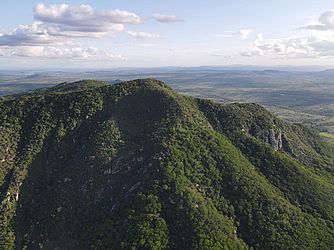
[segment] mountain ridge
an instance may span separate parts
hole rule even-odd
[[[0,133],[1,207],[0,244],[6,249],[58,249],[245,249],[249,248],[260,249],[329,249],[334,243],[331,237],[334,233],[334,210],[333,149],[309,129],[299,125],[291,125],[272,115],[257,104],[234,104],[224,105],[180,95],[161,82],[153,79],[140,79],[123,83],[109,85],[96,81],[86,81],[59,85],[54,88],[0,99]]]

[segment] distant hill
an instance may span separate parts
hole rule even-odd
[[[301,125],[288,123],[276,117],[255,103],[222,105],[207,100],[188,97],[178,94],[162,82],[152,79],[144,79],[110,85],[102,82],[89,80],[72,83],[64,83],[48,89],[0,98],[0,249],[332,249],[334,245],[334,148],[321,139],[315,131]]]

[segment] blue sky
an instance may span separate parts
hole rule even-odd
[[[257,65],[334,65],[334,2],[325,0],[319,1],[271,1],[259,0],[251,1],[241,0],[237,1],[167,0],[77,1],[12,1],[2,0],[0,11],[0,68],[89,68],[179,66],[222,65],[240,64]]]

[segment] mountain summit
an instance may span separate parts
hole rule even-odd
[[[65,83],[52,88],[19,95],[8,96],[0,98],[0,249],[250,249],[332,249],[334,242],[334,154],[332,147],[321,140],[315,132],[301,125],[290,124],[274,116],[257,104],[219,104],[209,101],[180,95],[161,82],[153,79],[144,79],[109,85],[96,81],[82,81],[74,83]]]

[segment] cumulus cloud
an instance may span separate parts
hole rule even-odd
[[[315,17],[305,25],[300,28],[304,30],[303,34],[298,34],[292,37],[288,37],[276,39],[264,38],[261,32],[259,33],[254,41],[250,45],[249,50],[239,53],[243,56],[265,56],[275,58],[327,58],[334,57],[334,9],[321,14],[319,18]]]
[[[71,38],[90,37],[100,37],[115,34],[124,31],[124,24],[136,24],[141,22],[140,17],[134,13],[122,10],[100,11],[96,11],[90,5],[71,6],[66,4],[54,5],[37,4],[35,8],[34,20],[38,20],[29,25],[21,25],[9,32],[0,33],[0,46],[31,46],[69,42]],[[70,39],[63,38],[65,37]]]
[[[235,34],[241,37],[242,41],[243,40],[247,39],[250,34],[251,34],[252,30],[250,29],[242,29],[238,31],[235,33]]]
[[[312,20],[306,25],[301,28],[315,30],[334,30],[334,10],[333,10],[322,13],[321,16],[317,19],[319,20]]]
[[[240,53],[243,56],[267,56],[277,58],[319,58],[334,57],[334,32],[330,32],[325,34],[316,33],[308,35],[302,36],[291,37],[279,39],[264,39],[263,35],[259,33],[256,38],[251,44],[249,51],[244,51]]]
[[[71,58],[78,59],[83,58],[98,59],[123,59],[122,56],[103,51],[93,47],[82,47],[76,40],[85,37],[93,38],[105,36],[112,36],[125,30],[125,25],[130,24],[137,24],[141,22],[141,18],[137,14],[124,10],[98,11],[88,5],[72,6],[67,4],[53,5],[45,5],[41,3],[34,8],[34,22],[29,25],[21,25],[11,31],[4,32],[0,33],[0,57],[14,57],[57,58]]]
[[[141,22],[141,18],[137,14],[127,11],[118,9],[109,11],[97,11],[89,5],[71,6],[67,4],[53,5],[45,5],[41,3],[35,7],[34,19],[43,22],[50,34],[54,35],[73,36],[87,36],[100,37],[106,35],[111,35],[123,31],[125,24],[137,24]]]
[[[43,22],[50,23],[63,24],[76,27],[88,26],[92,26],[107,25],[111,23],[127,24],[132,23],[140,23],[141,21],[140,17],[134,13],[123,10],[118,9],[109,11],[97,11],[93,9],[90,5],[83,4],[77,7],[66,4],[56,5],[51,5],[47,6],[41,3],[37,5],[36,4],[34,18]]]
[[[184,20],[174,15],[157,14],[153,14],[155,15],[153,16],[155,20],[161,23],[168,23],[181,22]]]
[[[31,46],[50,43],[55,42],[55,39],[50,36],[45,28],[41,27],[41,23],[34,23],[31,25],[21,25],[13,30],[12,32],[4,33],[0,34],[0,46],[20,46],[24,45],[27,46]]]
[[[45,58],[71,58],[78,59],[83,58],[98,59],[119,59],[124,60],[123,56],[114,54],[92,47],[82,47],[79,42],[83,38],[99,38],[107,36],[113,36],[120,32],[124,32],[127,25],[138,24],[142,22],[141,17],[135,13],[125,10],[118,9],[101,11],[94,9],[91,5],[83,4],[78,6],[74,6],[66,4],[55,4],[47,5],[40,3],[35,6],[33,18],[34,22],[28,25],[21,25],[10,31],[0,31],[0,57],[22,57]],[[137,39],[159,39],[159,35],[143,32],[127,31],[128,35]],[[165,23],[178,22],[183,20],[173,15],[167,15],[157,14],[153,16],[158,22]]]
[[[153,34],[144,32],[142,32],[128,31],[128,34],[132,37],[138,39],[157,39],[161,37],[158,35]]]

